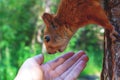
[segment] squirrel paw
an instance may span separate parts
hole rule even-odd
[[[112,40],[112,42],[120,41],[120,34],[118,32],[113,29],[111,33],[110,32],[110,36]]]

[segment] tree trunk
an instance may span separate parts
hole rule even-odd
[[[105,34],[104,51],[103,67],[101,76],[101,80],[120,80],[120,36],[118,35],[113,35],[115,38],[114,42],[110,36],[110,32],[106,30]],[[107,13],[109,19],[111,23],[114,27],[116,32],[120,33],[120,0],[104,0],[104,7]]]

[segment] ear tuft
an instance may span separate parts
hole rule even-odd
[[[52,19],[52,15],[48,13],[44,13],[42,17],[42,18],[46,24],[49,24],[50,23]]]

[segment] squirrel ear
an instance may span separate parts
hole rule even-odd
[[[43,21],[44,19],[45,24],[50,24],[51,21],[53,16],[52,15],[48,13],[44,13],[42,17]]]

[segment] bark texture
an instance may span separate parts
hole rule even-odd
[[[105,0],[103,1],[104,7],[111,23],[114,27],[116,32],[118,32],[118,35],[113,34],[114,38],[115,37],[114,41],[110,36],[110,32],[106,30],[105,35],[104,50],[105,50],[104,52],[103,67],[101,76],[101,80],[120,80],[120,35],[119,37],[120,33],[120,0]]]

